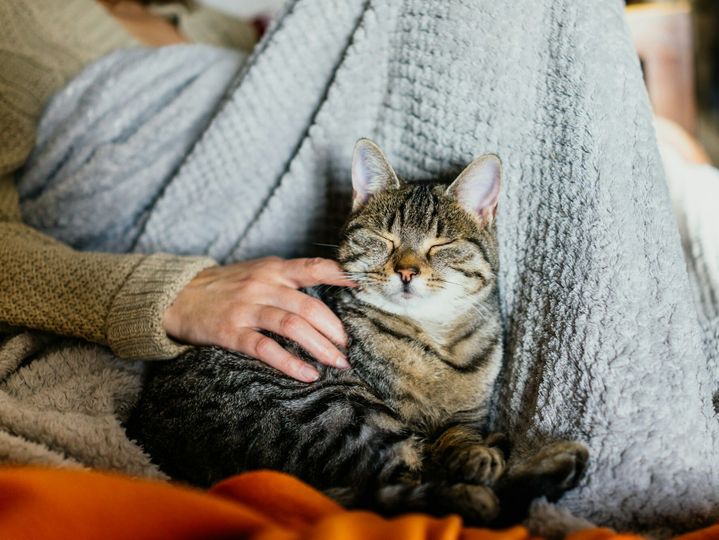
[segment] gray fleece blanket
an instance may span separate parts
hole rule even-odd
[[[506,329],[506,365],[497,391],[493,423],[511,434],[519,454],[549,438],[568,437],[585,441],[591,450],[591,466],[580,487],[563,498],[558,507],[536,504],[531,522],[543,533],[561,521],[563,529],[587,523],[662,533],[696,527],[719,517],[719,428],[711,397],[717,388],[716,339],[702,334],[664,181],[639,65],[627,33],[620,0],[447,0],[294,0],[247,63],[227,52],[192,46],[118,52],[90,67],[53,100],[42,121],[37,149],[19,181],[24,218],[31,224],[81,249],[208,254],[224,262],[271,254],[291,256],[316,252],[316,243],[331,242],[350,202],[349,167],[353,142],[362,135],[378,140],[402,176],[417,182],[452,176],[478,153],[495,152],[504,159],[506,174],[499,212],[501,302]]]

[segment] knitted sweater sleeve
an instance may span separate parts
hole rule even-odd
[[[214,260],[203,257],[184,257],[165,254],[111,254],[79,252],[36,231],[17,220],[17,206],[11,203],[16,196],[10,176],[4,176],[0,181],[0,320],[9,324],[78,337],[109,346],[119,357],[145,359],[167,359],[179,355],[185,347],[169,338],[161,326],[163,314],[179,292],[199,271],[214,264]]]

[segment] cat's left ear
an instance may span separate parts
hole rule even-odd
[[[365,204],[372,196],[382,191],[400,188],[400,181],[385,155],[376,143],[366,138],[362,138],[357,141],[354,148],[352,167],[353,202],[351,210],[355,211]]]
[[[476,158],[463,170],[457,178],[447,189],[446,194],[455,199],[467,210],[476,215],[482,220],[492,220],[495,215],[500,192],[502,171],[502,165],[500,159],[495,154],[488,154]]]

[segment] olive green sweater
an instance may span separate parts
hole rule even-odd
[[[3,0],[0,4],[0,323],[84,338],[108,346],[120,357],[144,359],[167,359],[179,354],[184,347],[168,337],[162,328],[162,316],[177,294],[199,271],[216,263],[205,257],[184,257],[165,254],[132,254],[124,255],[78,252],[28,227],[21,222],[17,194],[12,175],[25,161],[34,144],[36,123],[48,98],[87,63],[117,48],[136,45],[135,40],[98,4],[90,0]]]

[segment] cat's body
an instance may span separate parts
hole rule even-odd
[[[365,140],[359,143],[353,168],[355,207],[339,248],[338,260],[360,286],[353,289],[331,289],[323,297],[343,321],[350,339],[348,358],[352,368],[342,372],[319,364],[292,343],[273,335],[284,347],[315,366],[322,376],[311,385],[290,379],[255,359],[214,348],[194,349],[172,363],[150,365],[142,398],[129,425],[130,435],[140,441],[159,466],[173,477],[204,487],[235,473],[262,467],[290,472],[346,504],[388,512],[420,510],[436,513],[458,512],[472,521],[485,523],[496,517],[499,509],[497,494],[521,490],[521,506],[540,493],[555,496],[575,483],[586,462],[586,452],[577,443],[563,443],[534,457],[536,463],[505,472],[505,454],[482,434],[490,396],[501,366],[502,338],[496,283],[498,259],[493,215],[499,188],[499,164],[495,157],[477,160],[450,186],[410,186],[400,182],[377,147]]]

